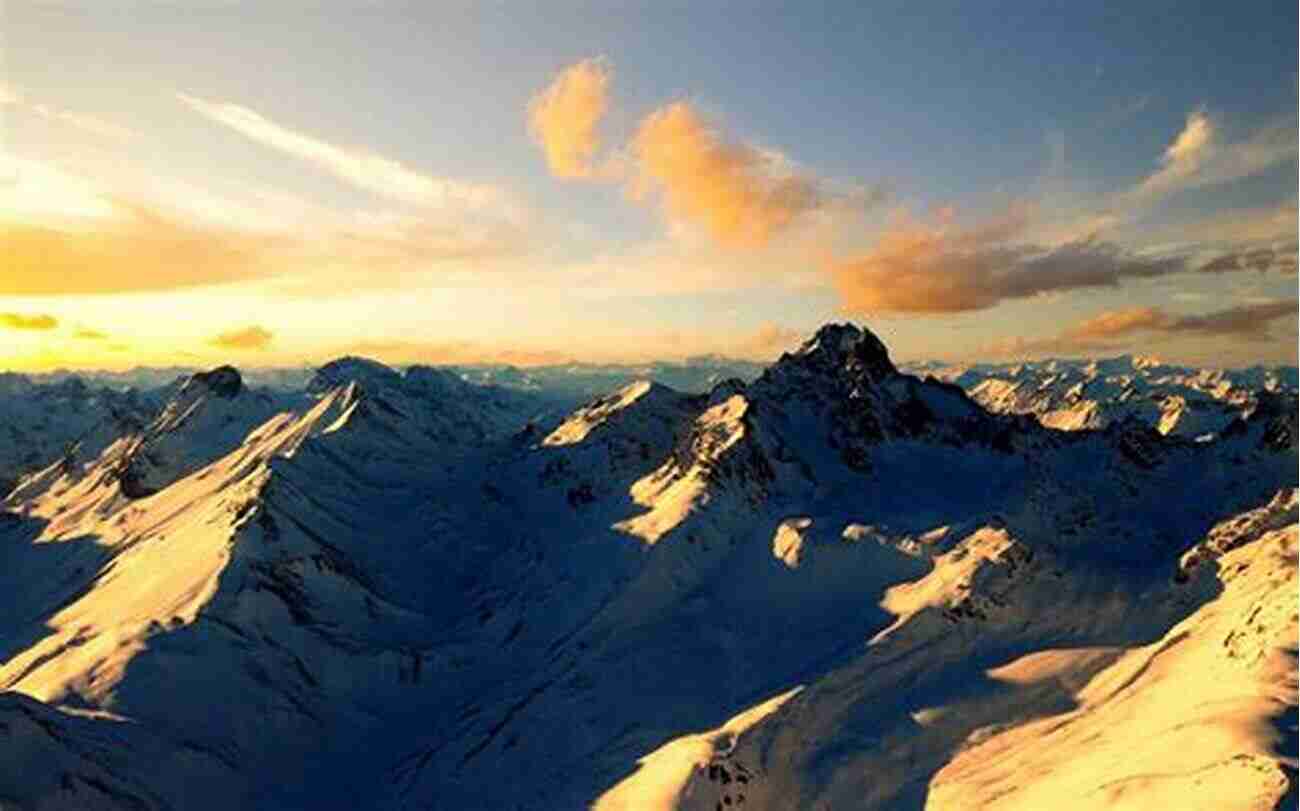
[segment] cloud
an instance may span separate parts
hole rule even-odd
[[[190,209],[124,197],[37,161],[11,159],[0,152],[0,178],[12,170],[12,182],[0,182],[0,245],[4,246],[4,261],[0,263],[0,295],[56,296],[168,290],[276,279],[299,279],[316,296],[328,291],[391,286],[417,272],[448,274],[478,269],[485,262],[522,254],[530,242],[525,226],[497,220],[471,220],[439,213],[337,212],[314,208],[277,222],[273,215],[286,207],[274,199],[271,204],[248,203],[243,210],[264,216],[227,217],[224,206],[196,205],[197,192],[184,196]]]
[[[81,327],[74,331],[73,338],[80,340],[102,341],[108,339],[109,335],[101,331],[89,328]]]
[[[6,259],[0,267],[0,295],[54,296],[171,289],[225,283],[265,277],[284,269],[271,260],[284,247],[282,238],[211,229],[188,223],[143,206],[116,201],[113,208],[119,215],[108,220],[64,226],[0,221],[0,244],[5,245]]]
[[[551,173],[562,178],[586,178],[625,183],[630,199],[658,203],[675,235],[683,235],[686,228],[698,228],[723,247],[752,249],[766,246],[774,236],[809,213],[829,205],[863,208],[879,200],[880,191],[851,187],[831,192],[825,183],[807,175],[781,152],[727,138],[689,103],[682,100],[663,106],[642,118],[628,144],[602,161],[596,160],[601,144],[598,128],[609,107],[608,93],[613,73],[604,59],[588,59],[570,66],[529,102],[527,114],[531,134],[544,150]]]
[[[1029,210],[1016,205],[1000,217],[963,230],[941,222],[935,226],[903,220],[884,234],[868,253],[829,265],[829,275],[847,312],[861,315],[900,313],[953,313],[987,309],[1006,301],[1080,289],[1114,287],[1129,279],[1158,277],[1186,270],[1184,257],[1141,254],[1091,237],[1050,247],[1014,241],[1028,230]]]
[[[1224,143],[1217,124],[1203,108],[1190,113],[1183,128],[1166,149],[1161,158],[1161,167],[1120,198],[1120,205],[1128,205],[1157,199],[1182,190],[1224,184],[1258,174],[1296,156],[1297,148],[1294,118],[1266,125],[1238,142]]]
[[[1215,147],[1216,130],[1207,113],[1202,109],[1189,114],[1183,129],[1166,149],[1161,158],[1162,167],[1144,180],[1137,190],[1137,194],[1143,196],[1158,196],[1188,183],[1205,162]]]
[[[1297,204],[1294,199],[1270,206],[1219,210],[1205,216],[1161,227],[1142,229],[1148,238],[1157,243],[1182,243],[1190,245],[1211,243],[1239,246],[1254,244],[1294,243],[1297,232]]]
[[[1125,346],[1124,340],[1140,336],[1144,339],[1198,336],[1252,342],[1268,341],[1274,338],[1270,330],[1272,323],[1287,317],[1296,318],[1300,304],[1294,299],[1268,299],[1199,314],[1176,314],[1159,307],[1148,306],[1106,311],[1066,328],[1056,335],[1038,339],[1011,338],[994,342],[980,349],[982,355],[1022,357],[1049,354],[1073,354],[1115,351]]]
[[[57,329],[59,321],[54,317],[47,314],[28,315],[16,313],[0,313],[0,326],[7,329],[29,331],[45,331]]]
[[[1260,340],[1269,338],[1269,325],[1275,320],[1297,316],[1297,302],[1293,299],[1275,299],[1237,306],[1200,315],[1180,316],[1157,328],[1161,331],[1172,333],[1190,333],[1215,336],[1232,336]]]
[[[603,59],[587,59],[570,66],[562,71],[549,86],[533,97],[528,106],[527,115],[530,132],[543,149],[551,173],[560,178],[590,178],[596,175],[594,160],[601,144],[597,129],[608,107],[608,90],[613,73]]]
[[[1124,336],[1140,331],[1164,328],[1171,324],[1173,319],[1164,311],[1155,307],[1136,307],[1119,310],[1107,311],[1081,322],[1061,333],[1066,340],[1081,344]]]
[[[45,104],[31,105],[31,111],[42,118],[62,123],[103,138],[122,141],[133,139],[137,134],[131,129],[95,116],[54,108]]]
[[[465,229],[421,219],[323,226],[315,237],[289,232],[262,233],[190,223],[167,213],[132,203],[122,216],[106,221],[62,226],[0,222],[0,244],[5,244],[5,261],[0,267],[0,295],[59,296],[171,290],[277,279],[302,286],[309,295],[397,285],[420,273],[465,273],[484,262],[515,256],[524,250],[524,233],[510,228]]]
[[[690,223],[701,226],[719,242],[731,247],[760,247],[802,215],[819,207],[823,201],[816,182],[797,173],[782,155],[740,143],[727,142],[686,102],[675,102],[652,113],[642,121],[628,148],[637,166],[630,190],[636,200],[658,195],[669,221]]]
[[[1288,275],[1297,275],[1297,242],[1291,244],[1246,246],[1239,250],[1219,255],[1196,269],[1202,273],[1220,274],[1252,270],[1263,273],[1272,270]]]
[[[30,103],[19,89],[0,82],[0,107],[9,106],[17,107],[48,121],[59,122],[103,138],[126,141],[133,138],[137,135],[133,130],[107,120],[91,115],[73,112],[44,103]]]
[[[273,333],[260,326],[254,325],[249,327],[220,333],[208,341],[211,345],[225,349],[242,350],[262,350],[269,347],[273,339]]]
[[[361,149],[340,147],[280,125],[247,108],[235,104],[210,101],[179,92],[176,97],[192,110],[257,142],[311,163],[356,187],[383,197],[422,207],[497,214],[509,218],[521,217],[518,204],[505,191],[490,185],[469,183],[425,175],[394,161]]]

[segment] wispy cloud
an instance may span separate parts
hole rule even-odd
[[[0,221],[0,244],[5,244],[6,258],[0,269],[0,295],[54,296],[168,289],[234,282],[269,276],[280,270],[272,258],[285,247],[282,238],[217,230],[189,223],[144,206],[116,201],[113,206],[118,216],[92,222],[63,226]]]
[[[1294,118],[1269,124],[1236,141],[1224,142],[1219,124],[1202,108],[1189,114],[1183,127],[1161,156],[1161,167],[1120,198],[1121,205],[1131,205],[1160,198],[1188,189],[1220,185],[1256,175],[1296,156],[1297,148]]]
[[[518,216],[518,205],[507,192],[493,185],[472,183],[424,174],[401,163],[360,148],[338,146],[281,125],[248,108],[231,103],[210,101],[179,92],[176,97],[192,110],[257,142],[305,161],[358,188],[382,197],[425,208]]]
[[[187,195],[184,208],[162,201],[134,199],[37,161],[10,161],[0,152],[0,171],[12,165],[14,173],[9,183],[0,182],[0,240],[6,260],[0,264],[0,295],[60,296],[181,289],[280,278],[301,278],[317,295],[331,291],[391,286],[416,274],[436,274],[475,269],[482,263],[519,255],[527,249],[530,236],[524,227],[490,218],[481,221],[425,211],[401,214],[381,211],[340,213],[314,208],[303,211],[301,217],[278,223],[269,214],[260,228],[247,224],[248,217],[232,219],[223,214],[225,206],[193,206],[194,195]]]
[[[136,132],[124,126],[97,116],[65,109],[46,103],[37,103],[30,101],[22,91],[10,85],[0,83],[0,106],[13,106],[45,120],[64,124],[102,138],[114,140],[126,141],[136,137]]]
[[[608,90],[612,77],[612,70],[603,59],[587,59],[566,68],[543,90],[530,101],[527,112],[530,131],[543,150],[551,173],[560,178],[589,178],[596,175],[595,159],[601,145],[598,127],[608,108]]]
[[[45,104],[37,104],[30,108],[33,113],[47,120],[59,122],[103,138],[123,141],[130,140],[137,136],[131,129],[99,117],[55,108]]]
[[[101,341],[108,340],[110,336],[104,332],[90,328],[80,327],[73,332],[73,338],[78,340],[97,341]]]
[[[254,325],[243,328],[220,333],[209,340],[210,345],[224,349],[239,350],[263,350],[268,348],[272,343],[274,336],[272,332],[258,325]]]
[[[60,323],[55,317],[47,314],[38,314],[32,315],[16,313],[0,313],[0,327],[13,330],[30,331],[47,331],[56,329]]]

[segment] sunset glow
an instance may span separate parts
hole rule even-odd
[[[362,349],[393,362],[624,360],[715,352],[768,360],[817,323],[846,315],[872,322],[904,358],[1018,357],[1151,351],[1173,360],[1231,365],[1295,360],[1296,118],[1294,26],[1244,14],[1217,49],[1229,55],[1209,71],[1198,47],[1150,47],[1139,61],[1114,40],[1155,34],[1169,15],[1154,12],[1119,22],[1051,14],[996,28],[966,8],[952,24],[989,32],[988,52],[968,52],[904,14],[856,12],[851,24],[756,10],[742,34],[720,9],[686,21],[646,4],[589,14],[563,4],[547,12],[453,5],[443,13],[380,3],[301,13],[291,5],[9,4],[0,195],[0,308],[18,318],[1,323],[0,366],[25,370],[235,361],[247,366],[296,365]],[[1032,91],[989,81],[1034,74],[1032,108],[1012,99]],[[1195,37],[1224,35],[1217,19],[1184,20]],[[1177,324],[1230,324],[1247,312],[1251,328],[1179,328]],[[1069,54],[1047,45],[1068,31]]]

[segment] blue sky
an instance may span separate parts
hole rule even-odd
[[[19,261],[0,277],[0,311],[52,314],[60,328],[15,331],[7,365],[122,364],[237,354],[244,363],[298,362],[357,347],[395,359],[546,359],[672,356],[702,350],[768,356],[831,317],[867,321],[903,356],[962,357],[1143,351],[1204,363],[1293,362],[1296,324],[1277,304],[1295,298],[1297,31],[1295,4],[1052,4],[498,3],[11,3],[6,3],[4,145],[10,200],[0,202]],[[595,172],[557,177],[529,120],[529,104],[575,65],[603,65]],[[773,225],[738,248],[706,207],[721,200]],[[390,165],[444,185],[471,205],[389,193]],[[159,251],[198,251],[194,273],[171,273],[130,259]],[[1277,260],[1261,270],[1200,272],[1214,260],[1268,249]],[[783,178],[796,180],[816,201],[771,209]],[[682,131],[651,133],[648,124],[675,105]],[[157,220],[185,225],[184,238],[137,230]],[[1096,319],[1124,310],[1131,325],[1107,334]],[[1014,229],[991,237],[990,225],[1024,209]],[[267,339],[222,341],[257,325]],[[688,149],[687,164],[651,164]],[[79,329],[112,337],[94,342],[74,337]],[[700,171],[725,188],[701,189]],[[1187,134],[1177,165],[1169,152]],[[350,163],[359,154],[388,162]]]

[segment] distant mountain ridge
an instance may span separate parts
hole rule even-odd
[[[1250,414],[1261,394],[1293,397],[1299,388],[1296,367],[1252,367],[1234,370],[1193,368],[1167,365],[1156,359],[1136,355],[1092,360],[1054,360],[1008,364],[945,365],[929,363],[915,364],[913,371],[953,382],[965,388],[977,402],[993,412],[1035,415],[1045,426],[1067,430],[1101,428],[1130,417],[1152,425],[1163,434],[1196,438],[1216,435],[1239,416]]]

